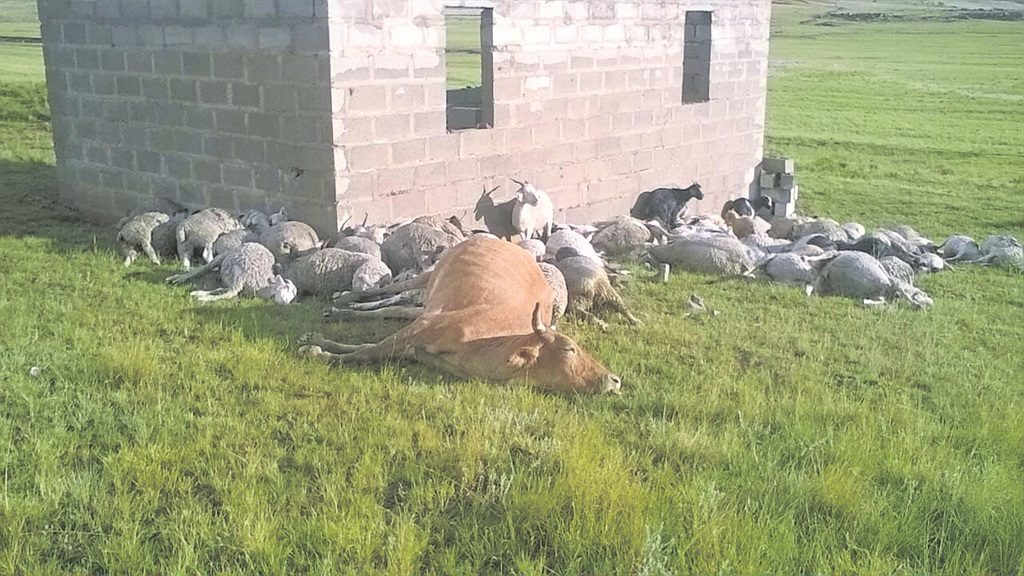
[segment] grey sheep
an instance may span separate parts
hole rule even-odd
[[[411,223],[416,223],[426,225],[439,230],[462,240],[466,239],[466,234],[462,227],[461,223],[457,217],[453,216],[447,219],[434,215],[416,217]]]
[[[329,246],[353,252],[367,254],[381,259],[382,254],[380,245],[369,238],[358,236],[342,236],[337,238]]]
[[[546,243],[546,259],[552,259],[556,258],[559,251],[565,248],[572,248],[580,256],[585,257],[590,259],[599,265],[603,265],[603,260],[589,241],[581,234],[571,229],[566,228],[558,230],[551,234]]]
[[[153,229],[152,234],[152,244],[157,254],[162,258],[173,258],[177,256],[177,242],[176,233],[178,225],[182,223],[187,217],[188,213],[178,213],[165,222],[160,224]]]
[[[223,287],[212,291],[198,290],[194,291],[190,294],[201,303],[233,298],[239,295],[259,296],[270,298],[275,297],[269,289],[275,276],[273,271],[274,261],[273,254],[261,244],[250,242],[216,257],[204,265],[191,271],[168,277],[167,282],[174,284],[181,284],[202,276],[215,270],[219,271]]]
[[[644,222],[633,217],[620,216],[600,228],[594,234],[590,242],[595,249],[600,250],[611,256],[622,256],[634,253],[652,239],[652,233]]]
[[[903,281],[893,278],[879,261],[869,254],[856,251],[844,251],[824,265],[815,282],[814,290],[822,294],[834,294],[862,300],[865,305],[876,306],[885,303],[886,299],[905,299],[914,306],[920,308],[929,308],[933,303],[926,293]]]
[[[398,274],[407,270],[417,270],[421,271],[433,263],[442,251],[452,247],[461,242],[460,238],[444,231],[424,224],[413,222],[400,227],[384,240],[381,249],[383,260],[394,273]]]
[[[772,255],[763,264],[765,271],[771,280],[782,283],[806,286],[811,286],[817,276],[817,270],[814,265],[815,259],[792,253],[782,253]]]
[[[171,219],[169,215],[159,212],[148,212],[131,217],[121,228],[117,235],[116,240],[124,258],[124,266],[130,266],[138,256],[139,251],[143,252],[154,264],[159,265],[160,261],[159,255],[152,243],[153,231],[160,225],[166,223]]]
[[[215,257],[228,251],[237,248],[247,242],[258,242],[258,234],[248,229],[239,229],[221,234],[213,243],[212,250]]]
[[[825,218],[810,221],[794,226],[791,234],[791,239],[795,239],[813,235],[821,235],[826,237],[833,242],[848,241],[849,236],[846,231],[838,222]]]
[[[313,295],[319,297],[328,298],[336,292],[347,291],[353,289],[353,279],[357,276],[363,277],[363,284],[367,283],[372,276],[369,272],[374,269],[381,269],[376,263],[380,260],[367,254],[349,252],[338,248],[325,248],[298,258],[287,267],[282,275],[294,283],[300,295]],[[372,279],[373,285],[385,276],[378,273],[378,277]],[[361,269],[367,265],[371,266],[361,275]]]
[[[544,242],[538,239],[532,239],[519,241],[517,245],[533,255],[538,261],[544,259],[546,252],[546,246]]]
[[[602,265],[587,257],[578,255],[572,248],[564,248],[559,251],[560,258],[554,264],[563,275],[568,295],[567,312],[578,315],[597,324],[603,329],[607,329],[607,324],[593,314],[608,308],[620,313],[632,324],[639,325],[640,321],[629,311],[621,297],[611,284],[608,276]]]
[[[565,279],[563,274],[556,266],[549,263],[539,262],[538,264],[547,283],[554,293],[551,327],[556,327],[559,319],[565,314],[568,303],[568,291]]]
[[[946,239],[939,247],[942,256],[949,262],[961,260],[968,261],[979,259],[982,255],[979,247],[972,237],[961,235],[954,235]]]
[[[690,236],[678,237],[665,245],[650,246],[649,253],[657,262],[668,264],[690,272],[725,276],[742,275],[754,267],[746,246],[734,237],[725,235],[695,234]]]
[[[368,261],[358,268],[353,276],[352,283],[352,290],[357,291],[364,291],[375,288],[382,283],[391,279],[391,271],[383,261],[376,257]]]
[[[312,253],[320,247],[320,240],[315,231],[307,224],[297,221],[286,221],[269,227],[259,234],[259,243],[268,248],[275,257],[276,261],[281,264],[286,264],[299,257]]]
[[[1024,268],[1024,248],[1019,240],[1009,235],[995,235],[985,238],[980,247],[981,257],[975,261],[982,263],[1009,267]]]
[[[889,275],[893,278],[910,284],[914,284],[915,272],[912,266],[899,258],[895,256],[886,256],[878,259],[880,263]]]
[[[191,266],[191,258],[196,250],[202,250],[202,257],[206,263],[210,263],[214,257],[212,246],[218,237],[225,232],[242,229],[242,224],[228,212],[218,208],[207,208],[188,217],[177,226],[176,233],[177,251],[183,269],[188,270]]]

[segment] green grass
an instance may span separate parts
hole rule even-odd
[[[460,89],[468,87],[477,87],[481,85],[481,55],[480,21],[479,17],[458,16],[447,16],[445,20],[446,30],[446,61],[447,83],[448,89]]]
[[[112,230],[83,224],[58,203],[42,84],[0,82],[0,389],[0,573],[690,574],[1012,574],[1024,571],[1024,409],[1023,276],[1003,270],[965,269],[922,279],[937,306],[926,314],[901,307],[867,311],[844,299],[805,298],[797,289],[677,274],[667,286],[637,280],[624,292],[647,326],[633,331],[617,321],[607,335],[573,322],[562,327],[624,377],[627,393],[619,398],[566,398],[475,382],[453,381],[416,366],[336,371],[295,357],[294,339],[312,328],[349,340],[380,338],[395,325],[323,326],[318,302],[278,308],[254,301],[195,307],[184,290],[161,284],[172,266],[122,268],[111,247]],[[905,221],[929,233],[1021,231],[1024,52],[1013,48],[1024,27],[999,23],[803,26],[787,6],[776,11],[782,31],[773,45],[774,70],[770,82],[768,146],[797,158],[803,205],[816,212],[874,224]],[[694,291],[723,314],[704,321],[683,318],[683,301]]]
[[[0,0],[0,36],[12,36],[40,38],[40,31],[36,0]]]

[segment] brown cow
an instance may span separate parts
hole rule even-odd
[[[317,334],[308,334],[302,338],[301,355],[337,364],[352,362],[365,363],[396,359],[416,360],[458,376],[496,381],[526,381],[545,390],[588,393],[619,393],[621,381],[568,337],[550,329],[553,294],[530,254],[511,243],[484,237],[473,237],[446,251],[431,274],[427,286],[423,313],[408,326],[377,344],[347,345],[329,341]]]

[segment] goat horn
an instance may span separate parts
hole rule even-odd
[[[512,181],[521,187],[523,187],[525,186],[524,182],[519,181],[513,178],[510,178]]]
[[[364,212],[364,218],[363,222],[361,226],[364,227],[365,227],[368,221],[368,211],[366,212]]]

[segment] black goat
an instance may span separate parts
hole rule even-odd
[[[684,209],[687,202],[694,198],[701,200],[704,196],[699,183],[694,183],[685,189],[675,188],[661,188],[641,193],[637,198],[630,212],[631,216],[645,221],[656,220],[669,229],[675,227],[675,222],[680,213]]]

